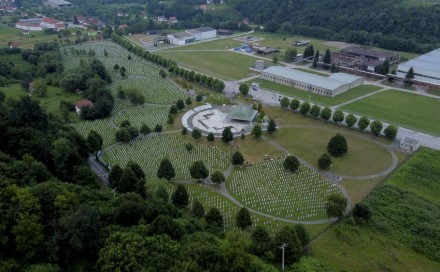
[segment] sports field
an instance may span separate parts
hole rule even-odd
[[[344,106],[343,109],[365,115],[404,127],[405,127],[438,135],[440,134],[440,99],[433,98],[395,90],[388,90],[349,104]]]
[[[256,58],[237,53],[226,51],[161,51],[156,53],[166,58],[170,58],[176,61],[180,65],[189,69],[221,79],[228,80],[235,80],[245,78],[249,76],[249,68],[255,65]]]

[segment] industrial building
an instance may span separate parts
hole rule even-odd
[[[362,85],[364,78],[343,73],[335,73],[328,77],[325,77],[287,68],[283,67],[277,67],[273,66],[262,71],[261,76],[262,79],[289,86],[302,90],[321,95],[333,97],[345,92],[355,87]]]
[[[377,50],[365,47],[359,46],[351,46],[340,50],[340,52],[332,52],[332,62],[339,66],[346,67],[358,70],[365,71],[372,73],[377,73],[386,60],[390,65],[394,64],[399,60],[400,56],[392,52]]]
[[[202,28],[190,29],[189,29],[184,32],[174,33],[167,35],[167,37],[170,41],[171,44],[182,45],[195,41],[199,41],[214,38],[218,35],[217,34],[216,30],[210,27],[200,27]]]
[[[421,82],[430,84],[440,86],[440,48],[403,63],[398,66],[397,76],[404,77],[410,68],[412,67],[414,71],[414,79]]]

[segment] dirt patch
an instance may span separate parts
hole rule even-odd
[[[338,48],[339,49],[343,49],[351,46],[355,46],[355,44],[348,43],[344,42],[334,41],[328,41],[323,43],[325,44],[325,45]]]

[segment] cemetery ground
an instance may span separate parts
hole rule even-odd
[[[438,181],[440,177],[439,166],[440,152],[423,148],[412,156],[383,183],[373,190],[363,202],[369,206],[372,212],[372,217],[368,223],[358,223],[349,218],[345,219],[340,223],[311,244],[311,255],[316,259],[328,265],[332,270],[337,271],[350,267],[351,271],[440,271],[440,241],[438,237],[438,219],[440,215],[440,203],[438,199],[440,192]]]
[[[343,110],[354,112],[374,118],[377,118],[386,122],[393,123],[397,125],[437,135],[440,135],[440,122],[438,118],[440,111],[440,99],[438,99],[396,90],[387,90],[343,106]]]
[[[376,156],[377,166],[363,173],[360,156],[347,154],[347,160],[335,161],[334,171],[340,174],[353,175],[373,173],[387,167],[390,162],[390,155],[381,145],[387,141],[375,138],[379,144],[354,135],[361,133],[331,125],[323,132],[314,127],[322,126],[322,122],[277,108],[265,108],[266,114],[276,119],[280,126],[298,125],[311,128],[321,139],[314,144],[321,145],[316,158],[295,146],[286,144],[297,137],[299,141],[310,136],[305,128],[282,128],[273,135],[262,139],[255,139],[250,134],[243,140],[236,136],[234,143],[250,165],[233,170],[226,183],[226,188],[235,200],[262,214],[251,212],[255,224],[264,225],[272,234],[287,224],[286,220],[308,221],[326,218],[324,206],[326,197],[331,193],[341,193],[340,189],[313,169],[303,164],[297,174],[286,173],[281,164],[286,152],[272,143],[276,143],[286,149],[292,148],[290,152],[313,166],[331,136],[337,132],[343,133],[349,139],[349,145],[359,145],[359,150],[354,146],[352,151],[373,150],[371,160]],[[104,137],[104,159],[113,165],[117,163],[123,166],[131,159],[139,163],[147,174],[147,187],[163,183],[170,189],[178,183],[191,180],[188,169],[191,163],[197,160],[203,160],[211,172],[217,170],[225,172],[229,169],[232,152],[230,145],[223,143],[217,137],[214,142],[208,142],[205,135],[199,140],[193,140],[189,132],[186,136],[181,135],[180,113],[174,117],[175,122],[171,125],[164,124],[165,128],[163,135],[153,133],[145,137],[141,137],[128,143],[115,143],[114,136],[117,128],[123,120],[128,119],[134,125],[145,123],[154,125],[166,121],[168,107],[178,99],[186,97],[186,93],[178,88],[175,84],[159,78],[158,73],[159,68],[132,55],[132,60],[127,59],[129,53],[111,42],[85,43],[82,47],[87,53],[91,48],[112,74],[114,91],[120,83],[126,87],[130,81],[143,80],[137,84],[142,90],[147,102],[155,105],[148,104],[134,107],[127,101],[117,99],[110,119],[77,122],[73,125],[85,136],[92,129],[97,131]],[[195,182],[186,184],[192,198],[199,197],[206,210],[214,206],[218,207],[223,213],[226,228],[234,228],[234,216],[239,207],[219,192],[218,186]],[[348,196],[357,202],[384,178],[360,180],[344,180],[341,184],[347,184]],[[176,170],[177,175],[173,182],[158,181],[156,175],[158,165],[164,157],[170,158]],[[63,54],[69,70],[77,66],[80,58],[88,59],[86,55],[75,57],[74,49],[67,47]],[[330,221],[323,220],[322,224],[305,225],[314,238],[330,225]],[[121,78],[113,69],[114,63],[123,64],[127,69],[128,78]],[[225,96],[217,98],[214,93],[208,91],[209,97],[221,105]],[[184,146],[188,143],[193,143],[193,150],[188,152]],[[270,176],[270,179],[262,179],[263,172]],[[207,91],[194,86],[198,93]],[[345,166],[348,160],[353,160],[352,165]],[[104,49],[108,52],[108,57],[103,56]],[[193,99],[192,107],[198,105]],[[360,172],[350,172],[357,168]],[[254,183],[255,178],[261,178]],[[272,187],[280,189],[275,191]]]

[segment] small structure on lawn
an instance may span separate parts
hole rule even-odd
[[[404,137],[400,142],[400,148],[406,151],[411,152],[417,151],[420,146],[420,141],[415,139]]]
[[[234,120],[249,122],[251,124],[258,114],[258,111],[250,108],[244,107],[234,107],[226,117],[227,119]]]
[[[295,41],[293,44],[293,45],[298,46],[305,46],[311,43],[310,42],[309,40],[301,40],[299,41]]]
[[[82,99],[78,101],[74,104],[75,106],[76,111],[79,115],[81,113],[81,109],[85,107],[91,107],[93,106],[93,102],[88,99]]]
[[[266,47],[262,48],[259,48],[256,50],[257,54],[263,55],[267,55],[274,54],[280,52],[279,49],[270,47]]]
[[[264,60],[256,60],[255,69],[261,71],[265,69],[265,67]]]

